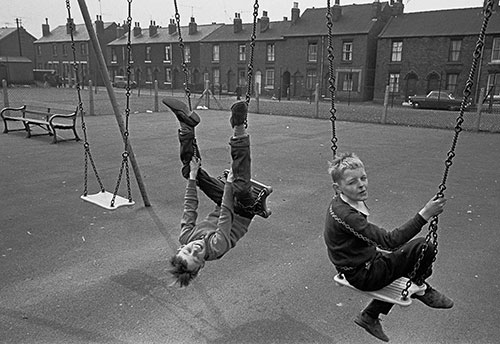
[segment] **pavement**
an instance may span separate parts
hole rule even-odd
[[[69,141],[53,145],[49,137],[41,136],[27,139],[23,133],[0,134],[0,189],[0,343],[45,343],[50,344],[110,343],[234,344],[245,343],[375,343],[380,342],[353,323],[353,319],[369,300],[365,295],[336,285],[333,281],[335,271],[327,257],[322,235],[327,206],[332,195],[331,182],[326,170],[333,153],[330,148],[331,126],[329,120],[249,114],[254,178],[274,187],[267,203],[274,213],[268,219],[256,218],[246,236],[220,260],[207,263],[192,286],[182,289],[170,285],[172,281],[166,272],[166,261],[176,249],[185,183],[180,174],[176,121],[173,113],[166,112],[134,114],[130,121],[131,140],[152,207],[144,207],[134,176],[131,184],[136,206],[109,211],[79,200],[83,189],[83,144]],[[430,283],[455,300],[452,310],[433,310],[416,301],[408,308],[395,307],[382,323],[392,343],[497,343],[500,333],[496,322],[500,317],[499,281],[500,207],[500,184],[499,133],[462,132],[458,141],[457,154],[447,176],[447,207],[439,219],[439,252]],[[339,152],[354,151],[364,160],[369,177],[371,221],[390,231],[414,215],[437,191],[443,177],[444,163],[454,132],[449,130],[347,122],[337,122]],[[101,180],[111,192],[116,184],[123,146],[114,116],[96,116],[87,118],[89,141]],[[230,163],[228,140],[231,133],[227,111],[199,111],[203,121],[196,129],[205,169],[214,174],[220,174]],[[213,206],[205,196],[200,196],[200,216],[204,216]],[[94,176],[89,174],[89,192],[98,192]],[[119,194],[127,194],[123,186]]]

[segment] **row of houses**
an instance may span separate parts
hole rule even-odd
[[[405,13],[402,0],[377,1],[367,4],[342,5],[336,0],[331,10],[333,24],[331,41],[333,48],[337,98],[354,101],[383,100],[387,84],[394,99],[405,100],[409,95],[426,93],[431,90],[445,90],[459,96],[468,78],[477,39],[483,20],[482,7]],[[328,56],[329,38],[325,8],[307,8],[302,14],[298,3],[294,2],[289,16],[273,22],[265,9],[258,19],[256,30],[256,42],[253,56],[255,91],[267,96],[297,98],[310,97],[318,84],[321,95],[328,96],[329,61]],[[152,20],[145,29],[137,21],[129,28],[127,23],[104,22],[99,15],[93,26],[104,53],[110,78],[127,74],[129,54],[131,76],[139,86],[146,87],[156,80],[161,88],[182,90],[185,81],[177,26],[173,18],[167,27],[160,27]],[[180,27],[184,45],[184,58],[187,63],[189,88],[196,91],[203,90],[208,81],[214,91],[231,92],[247,88],[247,66],[250,56],[250,39],[254,23],[244,23],[236,12],[232,24],[197,24],[195,18],[190,18],[189,24]],[[47,19],[43,26],[41,39],[19,38],[28,35],[22,28],[15,30],[18,38],[4,44],[0,28],[0,76],[5,76],[5,57],[22,59],[21,64],[30,60],[35,70],[54,70],[63,83],[71,84],[76,79],[73,64],[73,48],[76,53],[80,80],[103,83],[85,24],[74,24],[73,36],[75,44],[71,44],[71,22],[51,30]],[[500,21],[495,11],[490,20],[472,99],[476,97],[481,86],[496,94],[500,94]],[[15,50],[20,41],[32,44],[19,55]],[[130,51],[127,43],[130,30]],[[1,48],[11,43],[11,48]]]

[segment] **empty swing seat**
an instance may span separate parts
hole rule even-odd
[[[107,191],[103,191],[95,194],[83,195],[82,194],[81,199],[83,200],[109,210],[114,210],[120,207],[125,206],[134,206],[135,202],[126,198],[122,197],[118,195],[115,195]],[[112,207],[111,202],[114,196],[115,198],[114,204]]]
[[[412,301],[411,295],[415,294],[419,295],[423,295],[426,289],[426,284],[419,286],[413,283],[412,283],[408,290],[408,296],[404,299],[401,292],[406,288],[406,284],[409,279],[404,277],[399,278],[387,286],[379,290],[375,291],[363,291],[358,289],[351,285],[343,275],[339,273],[340,274],[335,275],[334,280],[337,284],[341,286],[345,286],[376,299],[387,302],[399,305],[405,307],[411,305]]]

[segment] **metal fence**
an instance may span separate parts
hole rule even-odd
[[[335,100],[336,118],[340,121],[347,121],[369,123],[382,123],[394,125],[450,129],[454,128],[459,111],[447,111],[415,109],[404,106],[398,102],[389,102],[387,107],[373,102],[352,102]],[[62,108],[76,107],[78,102],[77,90],[73,88],[19,86],[4,88],[0,94],[0,106],[17,106],[40,102],[52,104],[55,109]],[[330,118],[331,100],[323,99],[317,103],[312,100],[292,100],[268,98],[261,97],[260,99],[252,98],[249,109],[250,113],[256,113],[283,116],[293,116],[326,119]],[[161,103],[161,99],[166,96],[171,96],[185,99],[182,90],[158,91],[151,89],[135,89],[131,91],[130,106],[130,114],[134,114],[160,111],[166,111],[166,107]],[[491,108],[485,103],[481,114],[474,106],[464,114],[465,121],[463,125],[465,130],[475,130],[493,132],[500,132],[500,104],[493,104]],[[91,89],[87,88],[81,90],[84,110],[87,115],[112,115],[113,111],[106,88],[100,87]],[[193,93],[191,97],[192,105],[198,107],[200,112],[205,108],[229,111],[231,106],[236,100],[235,95],[204,93]],[[124,89],[114,89],[119,107],[125,114],[126,94]]]

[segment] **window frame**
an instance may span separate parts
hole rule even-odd
[[[342,44],[342,61],[347,62],[351,62],[353,59],[353,42],[351,41],[344,41]],[[345,48],[348,46],[351,48],[349,50]]]
[[[493,40],[492,45],[491,62],[494,63],[500,63],[500,37],[494,37]]]
[[[275,62],[276,57],[275,56],[275,44],[273,43],[267,43],[266,48],[266,61],[269,62]]]
[[[403,41],[402,40],[398,40],[396,41],[392,41],[391,46],[391,52],[390,61],[393,62],[401,62],[402,60],[403,45]]]
[[[307,54],[307,62],[318,62],[318,43],[316,42],[310,42],[308,43]]]
[[[462,40],[463,39],[451,39],[450,42],[449,54],[448,61],[451,62],[456,62],[460,61],[461,56]]]
[[[212,47],[212,62],[220,62],[220,45],[218,44],[213,44]]]

